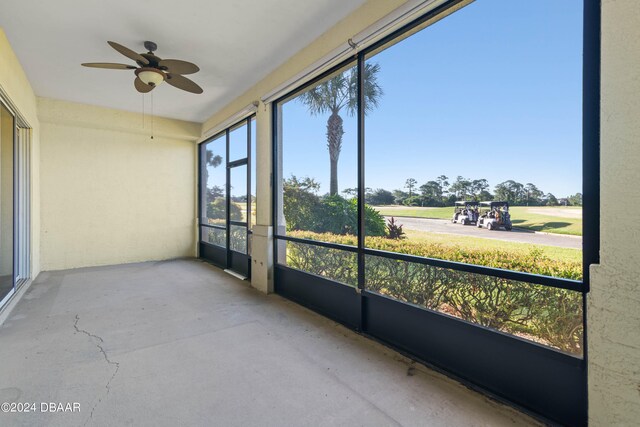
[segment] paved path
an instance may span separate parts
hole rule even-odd
[[[471,225],[454,224],[449,220],[420,218],[400,217],[395,217],[396,222],[403,225],[405,229],[437,233],[460,235],[500,240],[543,245],[580,249],[582,248],[582,237],[554,234],[536,233],[532,231],[521,229],[514,229],[510,231],[501,230],[489,230]]]

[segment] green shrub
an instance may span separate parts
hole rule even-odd
[[[317,212],[316,226],[314,227],[314,231],[341,235],[357,233],[357,207],[354,212],[354,205],[339,195],[325,196],[321,201],[319,210]]]
[[[286,222],[287,230],[317,230],[317,224],[318,212],[321,205],[319,196],[315,194],[319,189],[319,183],[308,177],[300,179],[294,176],[283,181],[283,212]]]
[[[528,254],[493,249],[473,250],[460,246],[448,246],[438,243],[417,242],[409,239],[396,240],[379,237],[367,237],[366,242],[368,248],[415,255],[430,258],[434,258],[517,271],[576,280],[582,280],[582,267],[580,262],[575,262],[549,258],[540,249],[532,248]],[[287,233],[296,237],[357,246],[357,236],[345,235],[341,236],[328,233],[319,233],[298,231]]]
[[[422,204],[422,200],[421,196],[417,195],[413,195],[413,196],[406,198],[403,202],[404,205],[409,206],[421,206]]]
[[[283,190],[283,211],[288,231],[303,230],[341,235],[356,234],[358,229],[357,206],[357,198],[348,200],[338,195],[331,195],[321,198],[314,193],[319,189],[319,184],[310,178],[299,179],[294,176],[284,181]],[[386,232],[384,217],[376,210],[365,204],[365,225],[368,236],[384,236]]]
[[[314,231],[321,233],[328,233],[340,235],[356,235],[358,228],[357,205],[357,198],[347,200],[337,194],[333,196],[327,196],[321,199],[320,207],[315,224]],[[384,218],[378,211],[367,205],[364,205],[365,228],[367,236],[386,236],[386,227]]]
[[[384,218],[380,213],[380,212],[365,203],[364,207],[365,211],[365,228],[367,236],[385,236],[387,231],[385,222]],[[355,203],[354,199],[351,203]]]
[[[212,219],[226,220],[225,211],[226,213],[226,202],[225,198],[217,198],[208,204],[207,209],[207,218]],[[236,203],[232,202],[230,205],[230,220],[242,221],[242,213],[240,207]]]

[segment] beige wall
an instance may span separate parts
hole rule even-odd
[[[588,302],[589,400],[591,426],[615,425],[638,425],[640,419],[640,193],[638,189],[640,158],[640,12],[637,0],[604,0],[602,4],[602,63],[601,140],[601,265],[592,267],[592,282]]]
[[[8,97],[20,114],[28,123],[32,130],[31,155],[32,174],[31,179],[31,276],[36,277],[40,271],[40,183],[38,166],[40,153],[39,132],[39,123],[37,115],[37,103],[35,95],[29,82],[2,29],[0,27],[0,87]]]
[[[42,180],[41,199],[41,232],[42,270],[52,270],[194,256],[196,244],[194,236],[196,183],[194,170],[195,142],[200,133],[200,125],[183,121],[154,118],[155,138],[150,140],[149,117],[146,118],[147,130],[142,128],[142,115],[122,111],[39,98],[38,111],[41,124],[41,153],[40,171]]]

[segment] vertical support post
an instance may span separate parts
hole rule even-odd
[[[583,113],[582,121],[583,129],[583,280],[583,354],[585,370],[585,386],[582,392],[585,403],[585,419],[589,418],[589,339],[587,307],[587,296],[590,289],[590,265],[600,263],[600,132],[601,68],[601,0],[584,0],[583,11]]]
[[[229,164],[230,148],[229,146],[230,142],[230,133],[228,128],[225,132],[226,144],[226,170],[225,199],[226,221],[226,234],[225,232],[226,240],[226,264],[225,268],[231,268],[231,258],[230,243],[231,239],[230,226],[230,209],[231,203],[230,192],[231,188],[230,179],[231,172]]]
[[[245,243],[247,256],[250,257],[251,252],[250,243],[251,217],[251,166],[252,162],[251,153],[251,140],[252,136],[251,131],[251,120],[252,116],[250,116],[246,119],[247,135],[247,164],[246,181],[247,179],[246,188],[246,213],[247,217],[246,220]]]
[[[601,0],[584,0],[583,25],[583,155],[583,211],[587,214],[583,216],[583,230],[585,230],[583,244],[583,261],[585,292],[589,290],[589,265],[599,263],[600,217],[600,92],[601,10]]]
[[[284,205],[283,197],[284,193],[283,184],[283,168],[282,155],[283,151],[282,126],[282,116],[279,109],[279,104],[273,104],[273,111],[272,109],[273,121],[274,155],[273,161],[274,169],[272,173],[273,177],[274,208],[273,212],[274,232],[275,235],[286,235],[286,219],[284,216]],[[274,257],[276,263],[286,264],[286,254],[287,242],[283,240],[274,239],[277,247],[275,248]]]
[[[357,124],[358,164],[357,168],[358,172],[358,199],[357,204],[358,226],[358,251],[357,255],[358,273],[357,290],[360,296],[360,323],[359,328],[361,331],[365,329],[364,320],[364,311],[362,291],[365,287],[365,256],[364,252],[366,231],[365,222],[365,143],[364,139],[365,103],[364,85],[365,71],[365,63],[364,54],[359,53],[357,64]]]
[[[197,208],[196,233],[196,253],[197,257],[200,257],[200,242],[202,238],[201,224],[204,217],[203,209],[207,203],[203,203],[206,199],[206,187],[207,183],[202,183],[202,171],[204,159],[206,155],[206,142],[204,142],[196,146],[197,168],[197,202],[196,200]]]

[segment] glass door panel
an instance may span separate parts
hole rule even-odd
[[[245,226],[230,225],[230,248],[231,250],[245,254],[247,253],[247,230]]]
[[[14,290],[14,134],[15,124],[13,115],[0,103],[0,301]]]
[[[235,161],[241,159],[247,158],[247,148],[248,142],[247,133],[247,129],[246,120],[242,124],[236,127],[229,131],[229,161]]]
[[[230,200],[231,204],[230,211],[230,220],[246,223],[247,221],[247,169],[246,164],[230,168]]]
[[[250,214],[250,206],[247,189],[247,163],[230,168],[230,181],[229,185],[230,191],[230,204],[229,219],[230,241],[230,249],[239,252],[247,254],[247,232],[248,218]]]
[[[205,144],[205,152],[201,159],[202,163],[203,183],[202,187],[205,193],[202,197],[203,202],[202,207],[203,211],[202,216],[205,220],[205,224],[225,227],[226,221],[226,138],[223,136]]]

